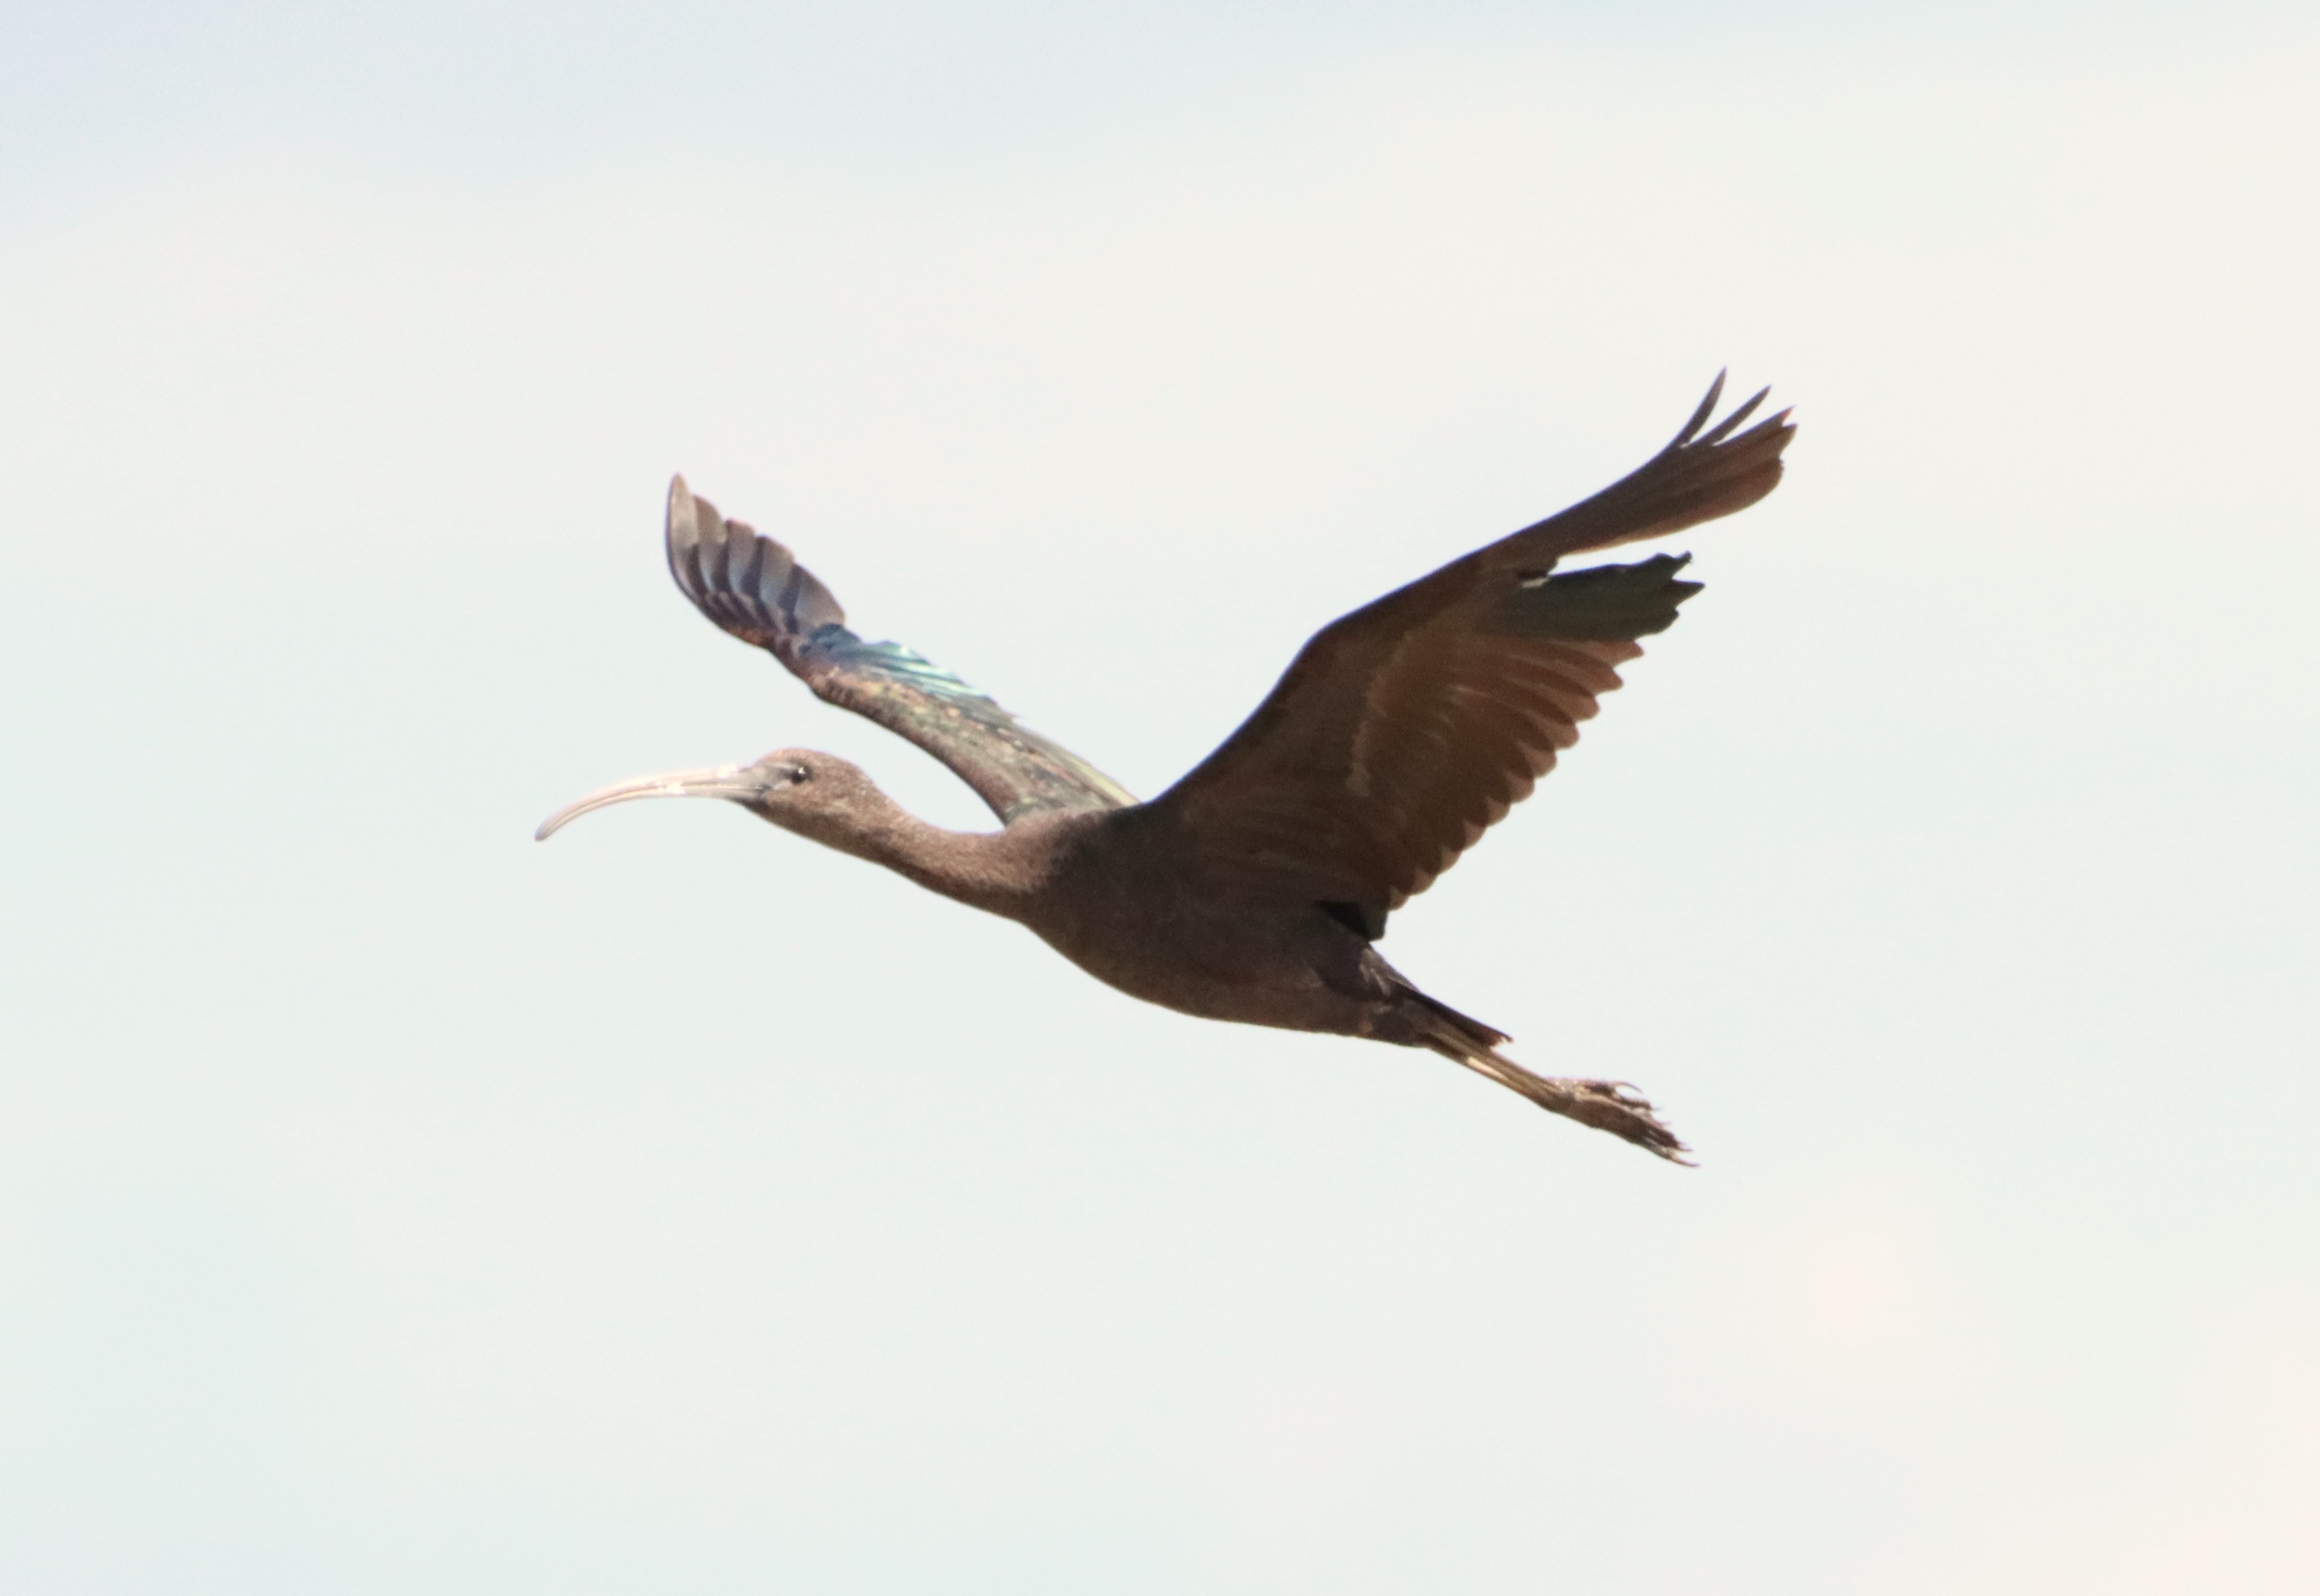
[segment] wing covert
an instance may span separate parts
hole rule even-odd
[[[825,701],[864,716],[912,742],[950,767],[1004,821],[1043,810],[1120,807],[1136,802],[1124,788],[1066,749],[1024,727],[986,694],[899,643],[866,641],[846,626],[843,608],[784,546],[741,521],[727,521],[710,502],[693,495],[680,476],[671,483],[666,526],[667,563],[677,585],[702,613],[730,634],[768,651]]]

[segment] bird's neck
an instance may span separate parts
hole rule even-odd
[[[833,848],[883,866],[928,889],[976,908],[1014,920],[1038,887],[1041,873],[1023,838],[1007,832],[980,833],[954,831],[923,821],[880,793],[840,814],[818,817],[815,824],[793,828]]]

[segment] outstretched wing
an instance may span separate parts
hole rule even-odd
[[[1074,755],[1025,728],[989,697],[899,643],[865,641],[845,625],[844,612],[828,590],[781,544],[739,521],[727,521],[708,501],[693,496],[680,476],[671,483],[666,526],[666,554],[676,585],[705,615],[732,635],[767,650],[824,700],[864,716],[914,743],[954,770],[1004,821],[1038,811],[1119,807],[1136,802],[1127,791]]]
[[[1228,739],[1151,806],[1174,817],[1203,876],[1220,891],[1323,902],[1373,938],[1382,933],[1386,913],[1427,886],[1534,786],[1619,679],[1615,667],[1641,654],[1638,639],[1664,630],[1699,585],[1676,577],[1688,555],[1553,575],[1561,557],[1661,535],[1743,509],[1773,490],[1792,431],[1785,411],[1741,432],[1763,392],[1708,429],[1724,383],[1722,375],[1675,440],[1636,472],[1572,508],[1466,556],[1329,624],[1309,641],[1265,701]]]

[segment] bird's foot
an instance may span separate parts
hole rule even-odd
[[[1628,1083],[1534,1076],[1535,1088],[1525,1092],[1544,1108],[1618,1137],[1669,1160],[1690,1166],[1692,1161],[1684,1156],[1690,1150],[1655,1114],[1649,1101]]]

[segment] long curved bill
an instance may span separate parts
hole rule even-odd
[[[764,778],[751,766],[728,766],[664,773],[626,780],[592,792],[548,817],[535,831],[535,840],[544,840],[570,821],[585,813],[633,800],[671,797],[720,798],[745,802],[764,792]]]

